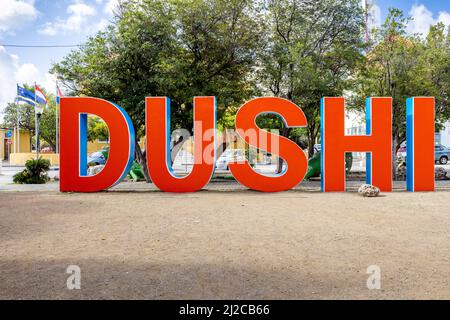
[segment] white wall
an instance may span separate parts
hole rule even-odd
[[[444,129],[440,131],[441,137],[441,144],[447,147],[450,147],[450,121],[448,121],[445,123],[445,127]]]

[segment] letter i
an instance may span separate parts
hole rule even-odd
[[[435,129],[434,125],[435,119],[435,102],[433,97],[414,97],[407,99],[406,111],[407,115],[407,137],[406,141],[407,147],[407,190],[412,192],[421,191],[434,191],[434,165],[435,161],[434,148],[434,137]]]

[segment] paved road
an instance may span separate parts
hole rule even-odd
[[[9,184],[13,183],[13,176],[19,172],[23,171],[26,167],[12,166],[14,167],[8,166],[2,166],[1,170],[0,171],[0,186]],[[52,180],[55,176],[59,175],[59,168],[54,167],[53,169],[52,167],[48,174]]]
[[[59,182],[52,182],[45,185],[15,185],[12,181],[14,174],[24,169],[24,167],[7,167],[3,166],[0,176],[0,190],[5,191],[33,191],[58,191],[59,187]],[[155,186],[151,184],[128,182],[123,182],[110,190],[112,191],[153,191],[157,190]],[[214,180],[205,188],[208,190],[220,191],[241,190],[246,188],[232,181]],[[315,191],[320,189],[320,181],[303,181],[298,188],[301,190]],[[275,166],[258,166],[257,170],[265,174],[270,174],[275,170]],[[437,181],[436,184],[437,189],[443,188],[446,189],[450,188],[450,180],[444,181]],[[347,181],[347,187],[355,189],[361,185],[362,181]],[[405,181],[399,181],[394,183],[394,189],[399,190],[405,189]],[[52,179],[59,174],[59,168],[54,167],[50,170],[49,175]],[[436,165],[436,167],[442,167],[448,172],[448,177],[450,177],[450,164],[448,165]],[[216,170],[216,173],[222,174],[227,172]],[[178,173],[183,174],[184,170]]]

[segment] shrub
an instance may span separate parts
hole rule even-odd
[[[44,184],[50,180],[47,174],[50,168],[50,164],[49,160],[40,158],[36,160],[34,159],[26,161],[25,170],[16,174],[13,178],[13,182],[17,184]]]

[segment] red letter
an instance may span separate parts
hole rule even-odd
[[[377,186],[380,190],[389,192],[392,191],[392,98],[371,98],[367,99],[366,108],[366,131],[367,135],[361,136],[345,136],[345,121],[344,98],[323,98],[321,105],[321,114],[322,146],[321,151],[322,163],[321,167],[322,173],[322,191],[326,192],[335,191],[345,191],[345,152],[370,152],[367,156],[366,173],[366,179],[367,183]]]
[[[194,100],[194,165],[192,171],[188,176],[182,177],[177,177],[172,170],[170,160],[170,100],[165,97],[148,97],[146,100],[146,114],[147,160],[149,173],[153,182],[160,190],[168,192],[194,192],[199,190],[207,184],[213,175],[215,164],[215,150],[214,146],[215,140],[215,97],[195,97]]]
[[[264,97],[255,99],[243,105],[239,110],[236,116],[236,129],[238,133],[245,141],[248,144],[270,153],[276,154],[283,158],[287,166],[287,170],[281,175],[274,177],[265,176],[255,172],[251,167],[247,161],[234,163],[229,165],[231,171],[236,180],[242,184],[254,190],[266,192],[276,192],[288,190],[299,184],[303,179],[306,173],[307,167],[307,159],[304,153],[298,145],[287,138],[275,135],[257,127],[255,121],[258,115],[265,113],[276,113],[282,117],[287,127],[301,127],[307,125],[307,120],[302,110],[292,102],[284,99],[272,97]],[[273,140],[279,142],[279,152],[273,148]]]
[[[434,191],[435,178],[434,173],[435,154],[434,145],[434,135],[435,129],[434,125],[435,117],[434,111],[435,105],[434,98],[428,97],[423,97],[419,98],[416,97],[407,99],[407,191]]]
[[[60,155],[60,191],[65,192],[95,192],[104,190],[118,183],[128,174],[134,159],[135,138],[133,125],[124,110],[116,105],[101,99],[91,98],[74,98],[67,97],[61,98],[60,135],[61,150]],[[108,127],[110,140],[109,156],[105,166],[101,172],[94,176],[87,176],[87,114],[93,114],[103,119]]]

